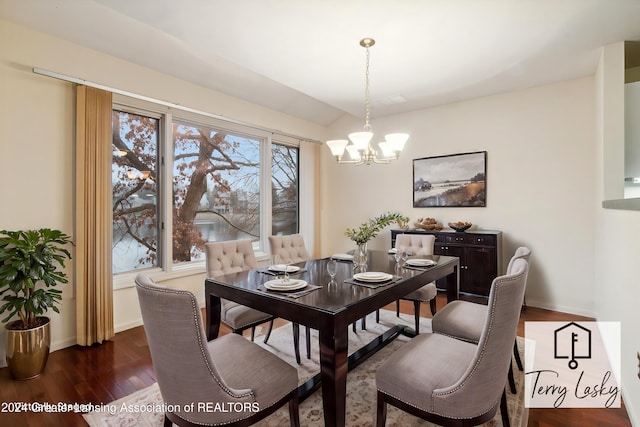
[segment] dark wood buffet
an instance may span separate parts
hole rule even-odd
[[[391,231],[391,247],[395,247],[395,239],[398,234],[430,234],[435,236],[434,254],[439,255],[454,256],[460,258],[460,293],[476,295],[487,297],[493,280],[496,276],[504,274],[502,263],[502,231],[476,230],[461,232],[456,232],[452,230],[446,230],[434,231],[418,229],[409,229],[405,230],[395,229]],[[445,284],[437,281],[438,290],[445,290]]]

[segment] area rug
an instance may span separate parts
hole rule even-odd
[[[352,427],[375,426],[376,403],[375,372],[388,356],[407,342],[409,338],[401,336],[348,373],[347,388],[347,402],[346,425]],[[82,415],[90,426],[137,427],[159,427],[163,425],[163,413],[150,410],[163,404],[157,383],[149,387],[106,405],[104,409]],[[302,333],[300,342],[302,362],[298,365],[293,354],[292,329],[290,325],[286,324],[274,330],[267,345],[257,338],[256,342],[297,368],[300,385],[319,372],[317,331],[312,330],[312,359],[306,359],[305,341]],[[402,314],[400,318],[396,317],[395,312],[380,310],[380,323],[376,323],[374,313],[367,317],[367,330],[362,331],[358,321],[357,333],[349,332],[349,353],[355,351],[392,326],[398,324],[413,326],[413,316]],[[522,427],[527,425],[528,411],[524,406],[523,392],[524,382],[523,373],[514,365],[517,394],[507,393],[511,426]],[[321,388],[300,404],[300,421],[302,427],[320,427],[324,425],[322,406]],[[392,427],[422,426],[429,427],[434,425],[388,405],[387,426]],[[290,425],[287,405],[255,425],[262,427],[278,427]],[[499,410],[495,417],[482,426],[489,427],[498,427],[503,426]],[[421,318],[421,332],[431,331],[430,319]],[[135,408],[135,410],[121,410],[124,408]],[[522,342],[519,348],[524,351]]]

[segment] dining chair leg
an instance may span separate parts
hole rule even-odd
[[[379,323],[380,319],[380,311],[378,308],[376,311],[376,323]]]
[[[376,423],[376,427],[384,427],[386,423],[386,418],[387,412],[386,403],[383,394],[378,390],[377,397],[377,408]]]
[[[510,363],[508,375],[508,380],[510,388],[512,394],[516,394],[516,388],[514,376],[513,369],[511,362]]]
[[[501,415],[503,427],[510,427],[510,423],[508,411],[506,392],[506,390],[503,390],[503,393],[501,397],[500,408]]]
[[[517,343],[517,339],[515,342],[514,340],[514,357],[516,361],[516,363],[520,371],[523,371],[523,365],[521,360],[519,351]]]
[[[434,298],[430,300],[430,308],[432,316],[436,314],[437,309],[436,302],[436,298]]]
[[[163,427],[172,427],[173,425],[172,421],[166,416],[166,413],[164,417]]]
[[[270,337],[273,327],[274,323],[274,319],[273,319],[269,322],[269,326],[266,334],[264,339],[264,343],[268,343],[267,342]]]
[[[413,302],[414,306],[414,310],[415,328],[416,335],[419,335],[420,314],[420,303],[422,303],[418,300],[414,300]]]
[[[366,316],[361,319],[361,327],[363,331],[366,330]]]
[[[305,326],[305,332],[307,356],[307,360],[311,358],[311,339],[310,328],[307,326]]]
[[[293,332],[294,350],[296,361],[299,365],[301,362],[300,358],[299,343],[299,324],[294,322],[295,323],[292,323]]]
[[[396,300],[396,313],[397,317],[400,317],[400,300]]]
[[[251,330],[251,340],[253,343],[255,336],[255,327],[252,327]]]

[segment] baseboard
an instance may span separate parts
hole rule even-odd
[[[142,318],[139,318],[128,322],[117,325],[114,325],[114,332],[117,333],[143,325],[143,323]]]
[[[587,317],[594,318],[595,320],[596,316],[593,311],[586,310],[579,308],[574,307],[562,306],[534,300],[527,298],[525,302],[527,306],[549,310],[570,314]]]
[[[75,336],[73,337],[69,337],[65,339],[56,341],[51,343],[50,351],[55,351],[73,346],[73,345],[77,344],[77,341]]]
[[[640,414],[638,411],[640,408],[636,406],[634,401],[628,395],[628,393],[625,393],[626,389],[625,384],[622,384],[621,394],[623,399],[626,411],[629,418],[632,426],[640,426]]]

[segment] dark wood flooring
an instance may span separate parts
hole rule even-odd
[[[0,369],[0,410],[9,409],[8,402],[28,403],[33,402],[56,404],[61,403],[107,403],[149,386],[156,382],[143,328],[138,327],[117,334],[114,339],[101,345],[86,347],[75,346],[51,353],[45,372],[38,378],[27,381],[15,381],[11,379],[7,368]],[[632,426],[623,406],[618,409],[529,409],[529,427],[571,427]],[[87,426],[80,414],[72,412],[52,413],[36,413],[29,411],[18,413],[0,412],[0,426],[42,427],[49,426]],[[557,312],[528,307],[522,311],[518,335],[524,335],[524,321],[543,320],[552,321],[591,320],[587,318]],[[401,310],[406,313],[412,313],[412,305],[403,303]],[[422,304],[422,316],[431,317],[427,304]],[[439,294],[437,304],[439,308],[445,305],[445,297]],[[282,325],[283,321],[277,321],[276,327]],[[220,333],[229,333],[227,329]]]

